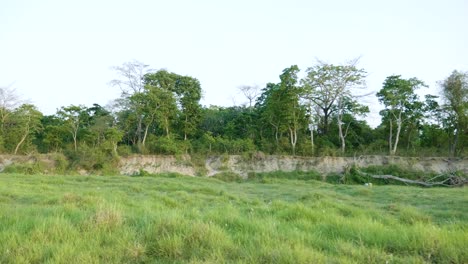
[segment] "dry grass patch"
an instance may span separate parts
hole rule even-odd
[[[124,218],[122,212],[118,209],[116,205],[105,205],[101,204],[97,209],[91,220],[92,225],[99,228],[106,228],[112,229],[118,227],[122,225],[124,221]]]

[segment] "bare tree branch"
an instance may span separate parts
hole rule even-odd
[[[238,87],[239,91],[246,97],[249,102],[249,108],[251,108],[253,103],[258,96],[259,96],[261,92],[259,86],[255,85],[253,86],[247,85],[243,85]]]
[[[144,87],[144,75],[152,70],[147,68],[150,66],[136,60],[132,60],[134,61],[123,63],[122,66],[114,66],[110,68],[115,70],[119,77],[119,79],[115,79],[109,82],[109,85],[119,87],[122,93],[122,96],[127,97],[132,94],[142,92]]]

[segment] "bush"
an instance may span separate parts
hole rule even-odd
[[[127,145],[121,145],[117,147],[117,151],[118,155],[123,157],[127,157],[133,154],[133,151],[131,146]]]
[[[326,137],[324,138],[319,137],[316,141],[317,149],[318,156],[337,156],[341,153],[338,148],[333,142],[329,141]]]
[[[53,153],[55,154],[51,154],[50,157],[54,162],[54,171],[57,173],[65,173],[66,171],[69,167],[69,162],[66,157],[66,156],[60,153]]]
[[[187,153],[190,148],[191,150],[191,145],[189,141],[183,141],[177,140],[171,137],[165,137],[167,136],[157,138],[151,135],[148,139],[147,147],[150,153],[159,154],[177,155]]]
[[[251,180],[258,180],[262,181],[266,179],[280,179],[301,180],[307,181],[311,180],[315,180],[319,181],[323,180],[322,174],[319,173],[315,171],[298,171],[288,172],[276,171],[278,172],[262,173],[250,173],[248,179]]]
[[[2,172],[6,173],[27,174],[27,175],[42,174],[46,172],[47,171],[47,167],[45,163],[40,161],[34,161],[36,162],[29,163],[13,164],[6,166]]]
[[[190,156],[191,165],[195,168],[197,177],[198,176],[204,176],[206,175],[208,171],[205,165],[206,159],[207,158],[206,156],[199,153],[195,153],[191,155]]]
[[[66,152],[66,156],[70,159],[72,169],[84,169],[88,171],[99,172],[104,172],[107,174],[117,174],[116,168],[117,168],[116,164],[118,163],[119,159],[110,150],[104,149],[97,147],[91,147],[85,144],[78,146],[77,152],[71,149]]]
[[[227,182],[242,182],[244,179],[239,175],[233,172],[223,172],[213,175],[212,177],[219,180]]]

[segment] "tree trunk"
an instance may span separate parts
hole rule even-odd
[[[314,147],[314,139],[313,128],[311,125],[310,130],[311,145],[312,155],[314,154],[315,145]]]
[[[114,156],[116,156],[117,158],[118,154],[118,150],[117,152],[118,147],[118,143],[116,141],[112,141],[113,148],[113,152]]]
[[[29,133],[29,127],[26,132],[23,136],[20,141],[17,145],[14,152],[14,155],[16,155],[20,147],[23,143],[27,137]]]
[[[313,125],[314,123],[312,115],[312,106],[310,103],[309,107],[310,115],[310,120],[309,128],[310,132],[311,146],[311,150],[312,156],[314,153],[314,148],[315,150],[314,141],[314,137],[313,130],[314,126]]]
[[[77,130],[74,130],[72,133],[73,138],[74,142],[74,150],[76,153],[77,149]]]
[[[138,119],[137,129],[136,134],[137,138],[137,142],[142,142],[141,133],[142,130],[143,116],[140,116]]]
[[[460,131],[460,126],[458,123],[457,127],[457,131],[456,131],[453,143],[451,150],[451,157],[455,157],[456,155],[456,150],[458,142]]]
[[[145,144],[145,143],[147,136],[150,124],[146,126],[144,134],[142,141],[142,145],[144,148]]]
[[[294,157],[296,152],[295,151],[297,140],[297,130],[294,126],[294,128],[289,128],[290,134],[290,139],[292,147],[293,155]]]
[[[397,148],[399,139],[400,131],[401,133],[402,122],[401,117],[402,113],[400,111],[397,121],[397,132],[395,138],[395,142],[393,146],[392,155],[395,155],[396,153]]]
[[[275,129],[275,141],[277,146],[279,146],[279,135],[278,137],[279,130],[278,126],[275,125],[271,123],[271,124]]]
[[[77,149],[77,140],[76,136],[73,137],[74,141],[74,150],[76,153]]]
[[[165,126],[166,136],[169,137],[169,122],[167,116],[165,119]]]
[[[413,130],[411,126],[410,127],[407,133],[406,132],[407,136],[406,149],[407,153],[409,153],[409,151],[411,144],[411,138],[412,130]]]
[[[392,139],[393,135],[393,123],[391,117],[389,121],[390,126],[389,131],[389,138],[388,142],[389,144],[389,154],[392,155],[393,137]]]
[[[152,115],[149,123],[146,125],[142,141],[141,142],[141,146],[144,147],[145,147],[145,144],[147,137],[149,129],[149,128],[151,125],[154,119],[154,115]]]
[[[16,155],[20,147],[23,143],[29,134],[30,129],[29,125],[31,120],[31,118],[32,117],[28,116],[28,121],[26,125],[26,130],[20,141],[17,145],[15,149],[14,154]]]
[[[184,137],[184,141],[188,140],[187,139],[187,128],[188,118],[186,115],[185,120],[185,124]]]
[[[344,153],[345,153],[345,143],[346,145],[345,139],[345,135],[343,133],[341,116],[340,112],[337,116],[337,120],[339,133],[339,137],[341,142],[341,152]]]
[[[328,109],[323,109],[324,113],[323,131],[322,133],[325,135],[328,133],[328,122],[329,114]]]

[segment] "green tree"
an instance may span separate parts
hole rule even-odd
[[[44,153],[48,153],[53,151],[56,152],[63,150],[64,143],[68,140],[65,135],[69,134],[68,129],[64,124],[64,121],[56,115],[51,115],[47,116],[44,116],[41,121],[43,129],[38,135],[38,146],[40,151]]]
[[[468,73],[465,73],[457,71],[453,71],[451,75],[439,83],[442,89],[442,97],[444,101],[444,107],[446,115],[446,123],[450,132],[453,137],[450,148],[450,155],[455,156],[461,154],[467,143],[468,137]]]
[[[368,107],[358,103],[358,102],[349,96],[339,96],[336,107],[337,108],[336,113],[337,125],[341,148],[341,152],[345,154],[346,146],[346,138],[352,123],[356,121],[352,119],[346,122],[345,115],[364,116],[370,111]]]
[[[10,120],[9,119],[15,108],[16,108],[22,104],[22,101],[18,95],[15,89],[11,87],[11,85],[4,87],[0,87],[0,149],[2,149],[4,142],[4,138],[6,134],[5,128]]]
[[[389,151],[390,155],[395,155],[396,153],[403,125],[419,120],[422,116],[421,112],[419,111],[423,106],[415,92],[418,88],[427,86],[423,82],[415,78],[404,79],[399,75],[394,75],[386,78],[382,89],[377,94],[379,101],[384,104],[385,109],[380,112],[383,118],[383,122],[388,123],[389,134],[388,139]]]
[[[298,131],[303,125],[305,114],[304,108],[300,104],[299,100],[299,96],[301,93],[301,88],[297,86],[298,80],[297,75],[300,70],[297,65],[293,65],[292,67],[286,68],[280,76],[281,103],[285,105],[283,113],[282,111],[282,116],[287,127],[289,134],[289,138],[292,149],[292,154],[296,156],[296,147],[298,139]]]
[[[84,128],[86,136],[86,140],[91,146],[100,148],[104,147],[111,151],[114,156],[117,156],[117,144],[122,140],[123,134],[115,125],[115,121],[113,117],[110,112],[103,107],[97,104],[93,104],[93,106],[86,109],[86,120],[84,120],[85,125]]]
[[[148,110],[154,113],[156,121],[160,127],[164,130],[166,137],[169,137],[170,133],[171,122],[177,117],[177,107],[175,95],[177,81],[179,76],[173,73],[171,73],[165,70],[161,70],[156,72],[145,75],[145,92],[148,97],[150,104],[148,105],[149,109]]]
[[[178,103],[180,110],[179,121],[181,124],[183,135],[184,140],[188,139],[189,135],[194,135],[196,131],[197,126],[201,119],[201,107],[200,102],[202,91],[200,84],[198,80],[192,77],[186,76],[179,76],[176,82],[175,91],[178,99]]]
[[[270,126],[273,130],[274,139],[276,146],[277,150],[279,147],[280,138],[283,132],[282,118],[281,118],[283,110],[284,105],[281,101],[281,97],[280,84],[268,83],[264,89],[262,89],[262,93],[257,100],[256,108],[261,118],[261,123],[267,126],[260,126],[260,130],[259,132],[262,139],[266,136],[264,131],[266,127]]]
[[[111,148],[114,156],[118,156],[117,147],[118,149],[118,144],[121,140],[122,141],[123,136],[123,132],[118,129],[119,128],[113,127],[109,127],[105,130],[104,134],[105,138],[104,144],[108,144]]]
[[[7,138],[5,140],[6,145],[11,146],[13,154],[17,154],[21,147],[26,145],[30,147],[29,150],[31,149],[33,139],[35,134],[40,131],[42,127],[41,123],[42,113],[38,111],[34,105],[28,104],[24,104],[12,111],[11,117],[8,122],[7,134]]]
[[[140,151],[141,151],[145,148],[146,140],[148,136],[148,133],[155,119],[156,114],[156,109],[153,105],[152,99],[146,91],[132,94],[129,98],[131,109],[125,111],[124,115],[125,119],[121,120],[129,128],[129,124],[133,124],[137,123],[136,132],[135,130],[134,136],[133,143],[137,145]]]
[[[57,116],[62,120],[64,125],[67,129],[67,131],[72,135],[73,141],[74,150],[76,153],[77,149],[78,134],[81,128],[84,121],[83,118],[83,114],[86,110],[86,106],[79,105],[81,106],[71,105],[67,107],[63,107],[57,112]]]
[[[109,84],[114,87],[118,87],[121,91],[121,97],[115,100],[114,104],[114,108],[118,109],[116,112],[122,128],[126,131],[125,136],[127,142],[140,147],[145,140],[143,131],[144,127],[143,120],[148,121],[148,117],[144,115],[142,109],[146,107],[145,101],[143,105],[139,105],[142,101],[137,94],[144,93],[145,81],[145,75],[151,72],[148,65],[138,61],[135,60],[123,63],[121,66],[115,66],[111,68],[115,71],[118,76],[118,78],[112,80]]]
[[[288,134],[288,141],[291,146],[292,154],[296,155],[296,148],[298,140],[298,133],[301,128],[304,127],[305,115],[305,108],[300,104],[299,97],[302,88],[298,86],[297,74],[300,71],[296,64],[291,67],[284,69],[280,77],[281,82],[277,84],[269,83],[258,98],[256,106],[264,122],[270,125],[274,130],[274,136],[277,147],[280,145],[280,137],[284,134]]]

